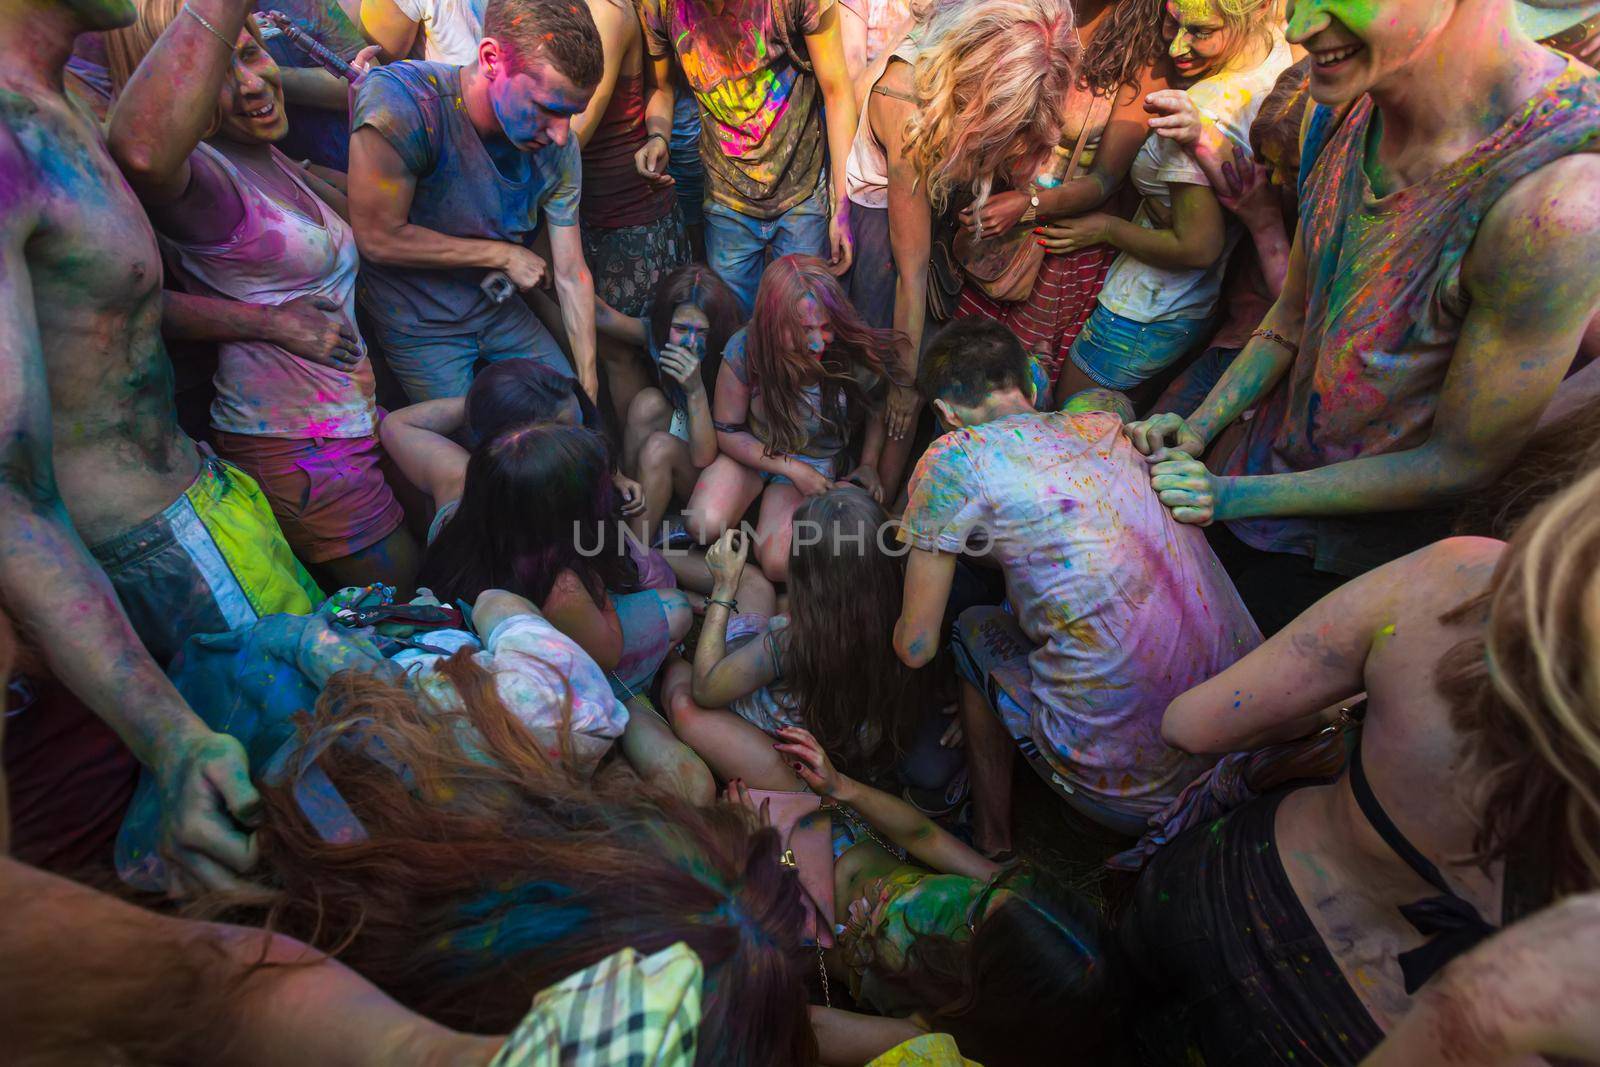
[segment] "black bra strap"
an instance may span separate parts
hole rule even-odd
[[[1376,832],[1401,860],[1423,879],[1442,893],[1455,895],[1437,867],[1414,846],[1395,825],[1373,792],[1365,774],[1362,759],[1362,745],[1359,739],[1349,760],[1349,781],[1357,804]]]

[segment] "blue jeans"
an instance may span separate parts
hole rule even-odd
[[[514,295],[497,308],[493,316],[477,330],[440,337],[421,337],[375,322],[373,326],[374,338],[412,403],[465,395],[472,382],[477,362],[524,357],[534,358],[565,378],[576,378],[570,363],[551,333],[520,298]]]
[[[680,89],[676,96],[673,122],[669,144],[668,174],[673,178],[677,201],[685,226],[697,226],[702,224],[705,181],[703,165],[700,156],[701,118],[698,103],[693,93]]]
[[[791,254],[803,254],[827,258],[829,212],[823,185],[804,201],[774,219],[756,219],[709,199],[705,202],[705,236],[708,265],[728,284],[740,301],[745,314],[749,315],[766,263],[772,259]]]
[[[1087,376],[1105,388],[1127,391],[1150,379],[1209,339],[1213,317],[1172,320],[1146,323],[1126,318],[1109,310],[1103,305],[1097,305],[1069,351],[1069,358]]]

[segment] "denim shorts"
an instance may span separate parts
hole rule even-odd
[[[1090,379],[1109,389],[1129,390],[1149,380],[1210,338],[1213,318],[1171,320],[1145,323],[1123,317],[1109,310],[1103,305],[1097,305],[1069,351],[1069,359]]]
[[[423,336],[373,321],[373,337],[412,404],[433,399],[464,396],[471,385],[479,361],[489,362],[524,357],[536,359],[554,372],[570,380],[577,376],[556,339],[522,299],[514,295],[496,308],[490,317],[477,327],[455,335]]]

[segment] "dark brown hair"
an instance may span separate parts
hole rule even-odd
[[[1080,59],[1079,81],[1101,93],[1114,93],[1124,87],[1139,85],[1153,66],[1162,61],[1166,48],[1162,34],[1163,0],[1119,0],[1103,24],[1088,42]]]
[[[489,0],[484,10],[482,36],[496,40],[509,50],[511,63],[524,65],[533,57],[546,56],[556,70],[578,88],[591,90],[599,84],[603,70],[602,41],[589,8],[582,0]]]
[[[259,835],[264,868],[277,880],[275,925],[339,956],[402,1003],[448,1026],[478,1032],[509,1032],[538,991],[628,945],[647,955],[683,941],[698,955],[705,973],[699,1062],[746,1067],[811,1064],[817,1055],[806,1013],[805,980],[817,958],[799,942],[805,908],[797,877],[778,863],[781,847],[775,831],[753,828],[744,812],[726,805],[700,810],[634,779],[610,785],[582,781],[553,761],[498,697],[492,677],[463,652],[441,665],[462,699],[462,711],[444,712],[408,690],[353,671],[334,676],[298,735],[304,745],[337,736],[352,740],[327,747],[317,763],[359,819],[367,839],[336,844],[320,837],[297,804],[289,783],[261,788],[269,817]]]

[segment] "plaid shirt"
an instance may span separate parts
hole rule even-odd
[[[702,965],[694,952],[681,942],[642,959],[634,948],[623,949],[545,990],[536,997],[528,1013],[489,1067],[693,1067],[701,1009]]]

